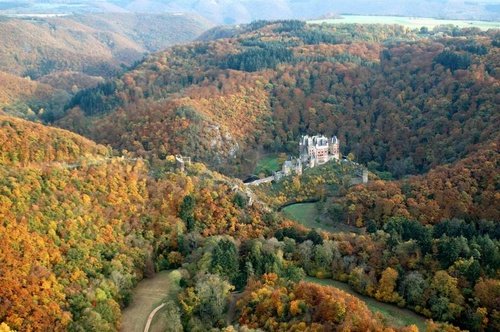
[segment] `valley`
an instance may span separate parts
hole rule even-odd
[[[64,112],[64,108],[74,94],[83,89],[94,87],[121,72],[143,58],[146,54],[160,50],[172,45],[190,41],[212,26],[210,22],[194,15],[150,14],[137,14],[117,13],[111,16],[100,14],[80,14],[44,16],[40,15],[25,17],[8,17],[0,16],[0,42],[3,46],[0,50],[0,107],[4,112],[25,118],[50,122]]]
[[[214,27],[214,22],[244,20],[247,3],[238,7],[237,18],[226,16],[221,5],[232,1],[183,3],[194,11],[186,14],[140,14],[125,12],[144,7],[184,9],[176,2],[116,2],[85,3],[86,8],[101,8],[103,13],[80,13],[62,16],[12,17],[0,19],[0,118],[0,331],[142,331],[148,323],[151,331],[284,331],[487,332],[500,330],[500,176],[500,110],[500,34],[498,26],[470,28],[464,16],[463,27],[405,18],[353,16],[336,25],[324,11],[325,22],[288,19]],[[277,1],[280,8],[300,8],[302,2]],[[249,16],[277,4],[259,4]],[[124,9],[108,18],[106,6]],[[478,4],[473,18],[487,16]],[[200,11],[215,19],[211,22],[196,14]]]

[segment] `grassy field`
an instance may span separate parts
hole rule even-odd
[[[266,155],[258,161],[257,165],[255,169],[254,174],[258,175],[261,173],[263,173],[267,175],[271,175],[273,171],[277,171],[281,169],[281,164],[280,166],[278,154],[268,154],[270,155]]]
[[[307,277],[305,281],[333,287],[340,289],[362,300],[372,312],[382,314],[382,315],[390,325],[394,325],[399,327],[411,325],[416,325],[420,331],[426,331],[426,318],[415,313],[407,309],[400,308],[395,305],[380,302],[374,299],[357,293],[353,290],[345,283],[329,279],[322,279]]]
[[[299,203],[297,204],[289,205],[282,210],[285,215],[289,218],[300,223],[305,226],[312,229],[320,229],[325,231],[334,233],[343,232],[354,232],[356,233],[360,231],[354,227],[339,223],[325,222],[318,222],[319,215],[318,211],[316,207],[316,203]]]
[[[133,292],[133,299],[131,304],[122,311],[122,321],[121,332],[143,332],[148,317],[152,310],[164,301],[167,297],[175,297],[180,289],[179,285],[180,273],[176,270],[174,271],[163,271],[156,274],[153,278],[145,279],[139,283]],[[160,310],[153,320],[150,331],[154,332],[159,331],[164,331],[167,323],[164,320],[161,314],[163,310]]]
[[[374,16],[352,15],[342,15],[342,17],[338,19],[332,19],[308,21],[308,23],[317,24],[325,23],[334,24],[350,23],[365,24],[398,24],[414,29],[419,29],[423,26],[432,29],[439,25],[450,25],[457,26],[461,28],[470,27],[477,27],[482,30],[495,29],[500,29],[500,22],[479,21],[461,20],[444,20],[429,18],[420,18],[396,16]]]

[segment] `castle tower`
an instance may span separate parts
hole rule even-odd
[[[362,180],[363,184],[369,183],[368,182],[368,170],[367,168],[363,168],[362,175]]]
[[[177,155],[175,156],[176,160],[176,168],[183,172],[185,171],[185,163],[181,155]]]
[[[302,175],[303,168],[302,167],[302,163],[300,158],[299,157],[296,161],[296,166],[295,171],[297,175]]]
[[[333,136],[330,141],[329,148],[329,152],[331,156],[331,158],[337,160],[337,161],[340,160],[340,156],[339,141],[337,137],[335,136]]]

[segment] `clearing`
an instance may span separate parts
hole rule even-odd
[[[272,175],[273,172],[281,169],[281,166],[279,160],[279,155],[277,154],[268,154],[259,159],[259,160],[255,169],[254,174],[259,175],[260,173],[264,173],[266,175]]]
[[[337,19],[316,20],[308,21],[311,24],[319,24],[323,23],[334,24],[349,24],[353,23],[360,24],[397,24],[405,26],[412,29],[419,29],[422,27],[426,27],[430,29],[440,25],[449,25],[458,26],[459,28],[476,27],[482,30],[495,29],[500,29],[500,22],[490,21],[455,20],[445,20],[429,18],[394,16],[378,16],[356,15],[342,15],[342,17]]]
[[[152,278],[144,279],[134,288],[132,298],[132,303],[122,311],[122,317],[121,332],[143,332],[149,315],[156,307],[170,297],[175,297],[180,289],[179,283],[181,276],[179,271],[175,270],[173,271],[162,271],[158,273]],[[161,309],[155,316],[153,320],[149,331],[153,332],[165,330],[166,323],[161,315],[162,311]]]
[[[299,223],[308,228],[313,229],[321,229],[321,230],[333,233],[346,232],[350,232],[359,233],[360,231],[358,228],[341,223],[335,223],[331,221],[326,221],[321,218],[315,203],[299,203],[295,204],[289,205],[282,209],[283,213],[289,218]],[[319,219],[323,222],[318,222]]]
[[[401,327],[411,325],[416,325],[420,331],[426,331],[426,318],[417,314],[410,310],[401,308],[395,305],[381,302],[367,296],[356,293],[348,284],[330,279],[321,279],[310,277],[306,277],[305,281],[327,286],[332,286],[342,290],[349,294],[354,296],[363,301],[372,312],[382,314],[382,315],[390,325]]]

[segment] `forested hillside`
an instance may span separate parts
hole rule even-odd
[[[0,161],[0,250],[0,318],[2,330],[63,331],[115,331],[120,329],[121,309],[131,301],[131,289],[144,277],[163,269],[182,267],[182,289],[177,298],[168,303],[169,326],[191,330],[231,326],[251,328],[273,326],[272,330],[282,330],[288,327],[324,329],[335,327],[360,331],[370,328],[387,331],[415,331],[414,327],[389,326],[381,316],[371,313],[362,302],[341,291],[327,287],[298,283],[304,276],[302,247],[322,244],[330,235],[292,228],[293,224],[273,212],[257,201],[248,206],[248,193],[238,181],[207,170],[202,164],[187,165],[186,172],[177,171],[172,157],[149,167],[143,160],[126,156],[114,157],[108,149],[69,132],[14,118],[2,116],[0,120],[0,143],[2,154]],[[245,292],[229,322],[227,309],[233,299],[230,291],[236,288]],[[325,242],[325,249],[331,250],[333,241]],[[340,238],[334,238],[336,244],[343,245]]]
[[[145,54],[163,49],[171,45],[193,40],[213,24],[196,15],[140,14],[115,13],[111,15],[95,14],[70,15],[58,17],[14,18],[0,17],[0,109],[8,114],[35,120],[53,121],[54,115],[60,114],[71,96],[82,89],[94,87],[106,78],[113,77],[143,58]]]
[[[121,309],[131,302],[131,291],[143,277],[171,268],[179,275],[179,293],[167,296],[162,315],[173,331],[237,330],[260,329],[272,331],[304,330],[399,331],[460,331],[456,326],[472,331],[496,331],[500,329],[499,292],[500,249],[499,150],[499,32],[443,27],[431,31],[374,25],[308,25],[300,21],[258,22],[222,31],[210,31],[202,40],[157,52],[115,78],[90,82],[93,87],[75,93],[63,113],[47,107],[43,119],[73,132],[0,115],[0,330],[119,331]],[[346,160],[317,167],[258,188],[248,187],[231,175],[244,176],[252,173],[258,156],[269,153],[296,154],[300,134],[338,135]],[[285,218],[278,208],[286,203],[314,199],[319,223],[344,224],[355,233],[309,229]],[[336,279],[363,296],[418,312],[418,326],[391,320],[391,313],[376,314],[354,296],[320,284],[321,279]],[[67,81],[48,74],[43,79],[64,90],[79,79],[66,72]],[[370,183],[354,186],[351,180],[364,164],[370,171]],[[179,153],[194,159],[182,172],[174,155]],[[27,97],[42,84],[25,80]],[[14,100],[15,89],[0,96]]]
[[[0,112],[4,112],[14,116],[35,120],[43,116],[44,110],[62,109],[70,98],[70,96],[66,91],[56,88],[52,85],[30,80],[29,78],[23,78],[0,71]]]
[[[95,76],[109,77],[119,72],[121,65],[128,66],[141,59],[146,52],[153,52],[172,45],[192,40],[212,25],[198,16],[182,15],[131,14],[116,13],[112,15],[95,14],[75,15],[57,17],[16,19],[3,17],[0,21],[0,41],[3,46],[0,52],[0,70],[21,76],[28,76],[34,79],[59,71],[76,71]]]
[[[381,225],[387,220],[395,216],[399,216],[417,220],[424,224],[433,223],[438,223],[442,220],[455,218],[471,220],[483,219],[488,220],[500,220],[500,197],[498,193],[500,186],[499,170],[500,166],[500,156],[498,143],[492,143],[484,146],[478,151],[471,154],[453,165],[440,166],[433,169],[424,175],[411,177],[407,179],[395,182],[385,181],[375,181],[365,186],[358,186],[349,190],[345,197],[340,200],[345,207],[345,217],[351,220],[374,221]]]
[[[236,236],[242,239],[263,236],[280,223],[260,206],[246,207],[244,192],[231,190],[242,183],[208,171],[202,164],[191,165],[188,175],[175,171],[175,163],[166,162],[156,169],[156,177],[151,177],[152,169],[141,160],[110,156],[108,149],[71,133],[9,117],[0,117],[0,203],[0,299],[0,321],[19,331],[76,330],[114,331],[118,329],[120,322],[120,309],[130,301],[130,290],[146,274],[154,273],[155,269],[178,265],[189,252],[188,248],[181,253],[182,239],[189,232],[210,236],[223,234]]]
[[[59,124],[120,149],[126,149],[146,157],[163,158],[166,153],[181,152],[232,174],[245,176],[252,169],[255,150],[296,152],[297,140],[300,134],[317,132],[340,137],[342,153],[353,153],[357,161],[367,164],[375,171],[388,171],[395,177],[426,172],[438,165],[455,162],[474,151],[481,145],[498,139],[498,97],[500,90],[498,78],[498,34],[494,31],[484,33],[474,30],[445,30],[428,35],[396,26],[311,26],[294,20],[276,23],[257,22],[240,29],[234,37],[176,47],[149,57],[133,70],[94,89],[83,91],[72,100],[69,113]]]

